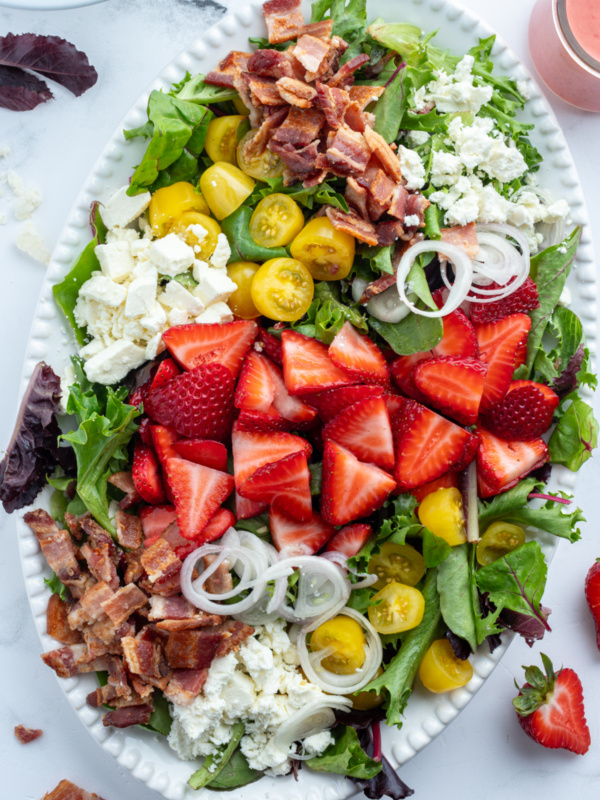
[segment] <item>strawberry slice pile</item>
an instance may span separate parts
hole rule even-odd
[[[409,491],[418,498],[441,486],[457,486],[457,474],[477,459],[480,496],[486,497],[505,491],[548,459],[548,448],[541,437],[551,424],[558,397],[547,387],[532,381],[512,381],[514,370],[525,359],[530,319],[525,313],[492,314],[489,321],[476,325],[460,309],[443,318],[444,337],[431,352],[392,358],[347,321],[329,346],[292,329],[268,332],[249,320],[217,325],[185,325],[170,329],[163,336],[169,354],[129,399],[142,404],[145,415],[134,447],[133,476],[136,488],[147,505],[140,511],[147,543],[177,531],[179,552],[219,537],[233,521],[268,512],[273,542],[285,554],[312,554],[326,547],[354,556],[371,534],[371,517],[392,494]],[[320,489],[313,485],[319,473]]]

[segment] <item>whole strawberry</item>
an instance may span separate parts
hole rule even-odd
[[[588,571],[585,582],[585,593],[586,599],[596,626],[596,640],[599,651],[600,649],[600,560],[597,560]]]
[[[545,654],[541,655],[546,674],[536,666],[524,667],[526,683],[521,687],[515,682],[520,694],[513,701],[521,727],[536,742],[548,748],[557,749],[566,749],[578,754],[585,754],[590,746],[590,734],[585,717],[582,686],[577,674],[571,668],[562,668],[555,674],[551,660]]]

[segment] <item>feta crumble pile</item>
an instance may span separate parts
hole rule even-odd
[[[313,701],[330,697],[306,679],[297,669],[299,662],[297,652],[285,629],[285,622],[277,620],[256,628],[255,633],[242,644],[239,650],[213,661],[202,693],[189,706],[171,705],[173,724],[168,740],[171,747],[185,760],[212,755],[230,741],[234,724],[242,719],[245,725],[245,734],[241,740],[240,747],[251,768],[262,771],[271,776],[286,775],[291,769],[292,765],[287,753],[275,745],[274,736],[279,726],[295,712]],[[328,729],[304,739],[304,751],[312,755],[319,755],[334,741]]]
[[[161,344],[162,332],[173,326],[194,322],[204,324],[231,321],[233,316],[226,302],[237,286],[227,275],[226,266],[230,256],[230,247],[224,234],[219,234],[216,247],[208,262],[198,260],[194,249],[178,235],[171,233],[160,239],[154,239],[149,223],[143,215],[152,198],[148,192],[129,198],[126,185],[113,195],[101,212],[102,218],[108,229],[105,243],[96,246],[95,251],[100,267],[81,287],[74,313],[77,324],[86,328],[90,341],[79,352],[85,360],[85,373],[90,380],[104,384],[111,384],[123,379],[128,372],[155,357]],[[203,238],[207,232],[196,230],[201,226],[193,225],[196,238]],[[179,282],[179,276],[184,277],[185,285]],[[137,220],[137,227],[130,226]]]

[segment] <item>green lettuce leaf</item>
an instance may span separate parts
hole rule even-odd
[[[192,789],[197,790],[209,785],[216,781],[231,758],[245,732],[245,727],[243,722],[238,722],[233,725],[230,742],[222,748],[214,755],[209,755],[200,769],[193,773],[188,782]],[[236,783],[229,788],[245,784]]]
[[[315,205],[331,205],[347,213],[349,208],[343,194],[328,182],[323,183],[313,187],[305,188],[300,184],[284,187],[283,178],[279,178],[258,182],[252,194],[246,203],[253,207],[262,199],[274,193],[280,193],[287,194],[299,204],[310,210],[314,209]]]
[[[595,388],[597,384],[597,376],[589,371],[589,352],[585,345],[585,339],[581,322],[575,313],[568,308],[558,305],[551,316],[546,329],[546,338],[555,340],[553,348],[545,341],[544,348],[540,347],[534,362],[534,370],[536,378],[540,376],[542,380],[559,392],[567,391],[581,384],[589,385]]]
[[[382,762],[374,760],[367,755],[360,745],[356,730],[350,726],[338,726],[331,732],[335,741],[319,756],[314,757],[305,761],[305,765],[314,771],[332,773],[363,779],[370,779],[379,773],[382,769]]]
[[[53,572],[51,579],[44,578],[44,583],[50,590],[54,594],[58,594],[61,600],[64,602],[68,601],[71,597],[69,589],[61,582],[57,575]]]
[[[187,72],[185,79],[174,87],[174,96],[179,100],[195,103],[200,105],[204,105],[231,100],[240,96],[234,88],[216,86],[205,83],[205,75],[200,73],[192,76]]]
[[[329,345],[347,320],[355,327],[362,332],[368,332],[367,323],[357,304],[349,305],[345,304],[341,298],[341,292],[338,282],[321,281],[316,283],[314,298],[305,316],[297,323],[293,323],[292,327],[304,334],[315,338]]]
[[[451,548],[451,552],[438,567],[437,588],[440,599],[440,609],[445,623],[452,632],[468,642],[474,652],[478,643],[475,613],[472,601],[468,544],[463,544]]]
[[[550,454],[550,462],[562,464],[572,471],[577,471],[591,457],[593,449],[597,447],[598,441],[599,424],[595,417],[591,406],[579,398],[577,392],[573,392],[562,399],[557,412],[560,417],[548,443]]]
[[[366,8],[366,0],[314,0],[312,7],[311,22],[316,22],[329,18],[333,19],[333,27],[332,34],[340,37],[350,44],[342,59],[340,63],[344,63],[362,52],[361,45],[365,38],[367,13]]]
[[[221,227],[223,232],[227,237],[231,250],[230,262],[239,261],[253,261],[264,262],[273,258],[289,257],[288,251],[282,247],[267,248],[256,243],[250,233],[249,225],[254,210],[246,205],[242,205],[232,214],[221,221]]]
[[[433,318],[415,314],[411,312],[404,319],[397,323],[388,323],[369,316],[368,321],[370,327],[385,340],[398,355],[407,355],[430,350],[440,342],[443,334],[443,324],[440,318]]]

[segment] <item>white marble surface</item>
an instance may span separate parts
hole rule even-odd
[[[584,800],[596,800],[600,793],[600,694],[596,689],[600,675],[600,659],[582,589],[587,568],[600,553],[600,532],[594,490],[600,479],[599,463],[594,458],[581,472],[576,499],[588,518],[582,541],[572,546],[563,541],[550,571],[544,603],[552,608],[552,633],[531,651],[521,640],[514,642],[504,660],[474,700],[433,744],[402,768],[401,775],[419,798],[474,798],[484,795],[487,800],[503,800],[542,796],[547,800],[558,800],[568,796]],[[19,114],[0,110],[0,145],[9,144],[12,154],[0,163],[0,173],[14,168],[29,186],[38,187],[45,198],[33,218],[51,250],[82,182],[110,134],[147,84],[193,37],[218,18],[223,8],[211,0],[110,0],[106,3],[70,11],[18,11],[0,7],[0,35],[30,31],[63,36],[85,51],[99,72],[98,85],[78,100],[58,88],[55,99],[33,111]],[[151,800],[158,796],[130,776],[93,742],[65,701],[56,679],[39,658],[41,647],[28,609],[12,520],[1,513],[0,594],[0,751],[1,797],[12,800],[37,800],[65,777],[109,800]],[[522,734],[511,706],[514,677],[521,679],[520,665],[538,662],[540,649],[549,654],[556,664],[575,667],[583,683],[593,746],[585,757],[542,749]],[[2,392],[0,396],[0,446],[8,442],[16,410],[21,364],[44,268],[16,250],[15,239],[22,224],[14,220],[10,191],[0,198],[0,216],[7,213],[8,223],[0,227],[0,271],[5,287],[0,296],[0,324]],[[588,203],[592,227],[600,215],[600,148],[600,116],[578,111],[549,96],[572,151]],[[494,26],[528,66],[527,23],[534,0],[468,0],[467,5]],[[44,729],[44,737],[25,748],[14,739],[13,728],[19,723]]]

